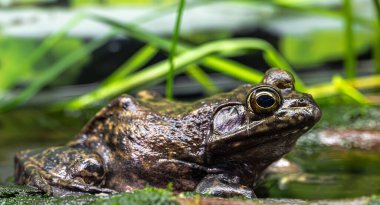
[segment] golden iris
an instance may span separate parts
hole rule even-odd
[[[270,113],[278,109],[281,104],[281,97],[279,93],[273,88],[269,86],[262,86],[252,90],[250,94],[247,99],[247,104],[250,110],[256,113]]]

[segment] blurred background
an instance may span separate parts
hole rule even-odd
[[[257,193],[263,197],[281,197],[307,199],[324,199],[347,198],[380,194],[380,92],[380,0],[187,0],[183,6],[176,0],[0,0],[0,183],[8,184],[13,173],[13,156],[19,150],[63,144],[72,138],[95,113],[111,99],[123,93],[135,94],[138,90],[151,89],[176,100],[187,101],[196,100],[219,92],[231,90],[241,84],[260,82],[264,72],[271,67],[280,67],[296,75],[297,89],[312,94],[323,109],[323,118],[314,130],[300,139],[295,150],[286,157],[293,163],[283,163],[283,169],[268,174],[267,179],[260,184]],[[170,73],[170,57],[173,57],[175,78]],[[166,83],[174,80],[174,86]]]

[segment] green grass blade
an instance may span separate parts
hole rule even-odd
[[[240,80],[251,83],[255,84],[261,81],[263,77],[263,73],[260,72],[238,62],[232,60],[226,59],[222,59],[218,57],[212,56],[210,56],[202,60],[202,64],[208,67],[213,70],[227,75]]]
[[[15,107],[25,102],[29,99],[43,87],[50,82],[56,78],[60,74],[64,71],[70,68],[75,63],[83,58],[91,52],[108,41],[112,35],[107,36],[102,38],[94,41],[90,43],[82,48],[68,55],[52,66],[44,72],[39,76],[26,88],[13,98],[8,101],[1,104],[0,107],[0,111],[5,111]]]
[[[251,68],[231,60],[221,58],[219,57],[211,56],[202,60],[200,64],[209,68],[216,71],[229,75],[233,77],[247,82],[254,83],[260,82],[262,78],[262,73]],[[166,51],[169,51],[171,45],[169,40],[160,37],[156,35],[150,33],[139,28],[135,25],[130,23],[126,24],[123,24],[108,18],[102,16],[96,15],[91,15],[93,19],[118,28],[123,30],[128,33],[131,37],[135,38],[141,41],[147,42],[160,48]],[[186,45],[182,43],[178,43],[177,52],[182,52],[187,50],[192,49],[191,46]],[[280,58],[278,53],[271,54],[273,55],[268,54],[270,59],[274,57],[271,56],[276,56],[275,58]],[[283,65],[277,64],[277,60],[271,63],[277,65],[277,67],[281,67]],[[270,48],[266,43],[263,49]],[[268,52],[273,53],[274,48]],[[298,85],[302,85],[300,82]],[[298,77],[295,78],[299,79]],[[301,82],[300,80],[297,81]]]
[[[340,76],[336,75],[335,77],[334,75],[332,82],[340,93],[348,97],[354,101],[360,104],[365,105],[369,104],[369,100],[362,94],[358,90],[353,87],[348,83]]]
[[[345,57],[344,62],[345,70],[347,78],[351,79],[356,77],[356,54],[354,46],[354,41],[355,41],[354,37],[353,28],[353,22],[351,0],[344,0],[344,7],[343,5],[344,13],[344,18],[345,22],[344,26],[345,52]]]
[[[135,53],[134,53],[132,57],[130,57],[128,61],[127,61],[103,81],[103,84],[108,84],[113,82],[124,78],[128,75],[132,73],[143,66],[147,63],[157,54],[158,50],[158,49],[150,45],[145,46]]]
[[[306,92],[312,95],[316,100],[321,99],[333,96],[339,94],[340,92],[336,84],[329,82],[311,86],[307,88]],[[360,77],[350,80],[345,80],[345,83],[348,83],[350,87],[352,87],[356,89],[368,89],[379,88],[380,86],[380,75],[371,75],[373,76]]]
[[[174,74],[174,66],[175,68],[174,62],[174,58],[176,53],[176,49],[179,36],[181,21],[185,4],[185,0],[180,0],[179,3],[178,7],[177,16],[174,29],[174,34],[173,34],[171,46],[169,54],[169,60],[170,64],[169,71],[167,76],[166,95],[168,99],[173,99],[173,94]]]
[[[93,14],[89,14],[88,17],[92,19],[105,24],[111,26],[119,31],[121,31],[125,32],[130,36],[136,39],[144,42],[148,42],[152,45],[164,50],[168,51],[170,50],[171,42],[169,40],[162,38],[138,27],[137,24],[127,23],[124,24],[120,22],[114,20],[100,15]],[[182,52],[186,50],[186,47],[179,44],[177,48],[177,52]]]
[[[374,63],[375,69],[374,69],[376,74],[380,74],[380,1],[378,0],[373,0],[373,3],[374,5],[377,18],[375,26],[374,36],[375,42],[373,49],[373,53]]]
[[[199,83],[204,89],[207,93],[207,94],[211,95],[216,93],[220,91],[220,90],[217,86],[213,81],[201,68],[196,65],[192,64],[191,66],[190,64],[186,70],[187,75],[189,76]]]
[[[93,92],[85,95],[69,103],[67,108],[74,109],[81,108],[101,99],[112,97],[120,93],[142,85],[146,82],[164,77],[168,72],[167,68],[169,65],[168,59],[157,64],[150,66],[139,72],[129,76],[125,79],[119,82],[115,82]],[[217,41],[205,44],[180,54],[174,59],[175,66],[175,72],[182,72],[187,68],[186,66],[201,60],[203,58],[209,58],[207,56],[221,52],[241,50],[256,50],[262,47],[263,41],[258,39],[242,38],[244,39],[236,39]],[[228,72],[237,72],[229,70]]]

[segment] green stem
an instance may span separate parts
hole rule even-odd
[[[185,0],[180,0],[178,7],[177,17],[176,20],[174,29],[174,33],[172,38],[172,42],[169,54],[169,61],[170,63],[169,72],[167,76],[166,94],[168,99],[173,99],[173,93],[174,73],[174,66],[175,68],[174,62],[174,58],[176,53],[176,49],[179,35],[181,22],[183,12],[185,3]]]
[[[374,64],[375,68],[375,72],[376,74],[380,74],[380,0],[373,0],[374,6],[375,6],[375,10],[377,17],[377,21],[375,27],[374,37],[375,43],[373,48]]]
[[[214,94],[220,91],[220,90],[215,84],[212,79],[208,76],[206,72],[205,72],[198,66],[194,64],[191,65],[190,64],[186,70],[187,75],[189,76],[198,82],[204,89],[207,93],[208,94]]]
[[[353,25],[352,8],[351,1],[353,0],[344,0],[344,20],[345,50],[345,58],[344,63],[346,75],[347,78],[352,79],[356,77],[356,55],[354,45],[355,38],[354,40]]]
[[[377,16],[377,18],[380,22],[380,0],[373,0],[374,3]]]
[[[142,67],[157,54],[158,50],[158,49],[153,46],[149,45],[146,45],[138,51],[133,54],[126,62],[110,75],[103,81],[103,85],[111,83],[114,81],[119,80],[124,78],[138,69]]]
[[[334,85],[336,89],[340,94],[348,97],[355,102],[356,102],[362,105],[366,105],[369,104],[369,100],[359,91],[352,86],[340,76],[338,75],[334,75],[332,81],[332,85]]]
[[[331,82],[319,84],[320,85],[314,85],[310,87],[306,90],[306,92],[312,95],[316,100],[331,97],[340,93],[342,94],[347,94],[351,95],[351,93],[355,94],[356,96],[355,92],[359,92],[358,89],[366,90],[380,87],[380,75],[371,75],[373,76],[361,77],[350,80],[346,80],[345,82],[349,85],[350,89],[354,88],[358,91],[351,91],[353,90],[343,93],[341,93],[339,89],[339,86],[336,86],[336,79]],[[345,85],[341,86],[340,87],[341,88],[345,86]],[[366,103],[369,101],[365,99]]]

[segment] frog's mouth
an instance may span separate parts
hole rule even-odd
[[[243,104],[230,105],[218,110],[214,116],[211,132],[207,145],[208,153],[213,156],[224,156],[242,152],[242,151],[259,147],[269,143],[273,143],[280,140],[283,141],[287,141],[291,144],[295,142],[301,135],[309,130],[320,118],[320,109],[314,102],[312,99],[302,105],[293,99],[289,100],[284,100],[284,106],[270,115],[262,116],[248,111]]]

